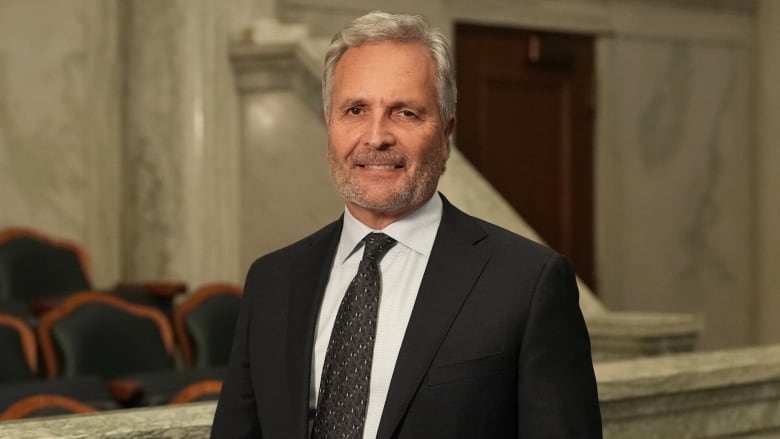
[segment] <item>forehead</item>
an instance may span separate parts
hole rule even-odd
[[[418,89],[433,92],[435,81],[435,67],[433,59],[426,47],[420,43],[400,42],[379,42],[375,43],[366,43],[349,49],[343,54],[336,67],[334,74],[334,93],[349,91],[373,92],[410,89]]]

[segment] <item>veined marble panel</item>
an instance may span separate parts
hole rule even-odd
[[[119,155],[120,141],[119,132],[118,27],[115,1],[77,0],[66,2],[33,2],[21,0],[0,1],[0,228],[15,225],[31,226],[52,235],[71,239],[84,245],[92,260],[93,281],[99,287],[117,281],[119,274]]]
[[[780,51],[780,2],[768,0],[760,0],[757,18],[757,53],[758,57],[757,94],[757,148],[760,159],[757,163],[757,180],[758,218],[757,222],[758,248],[757,262],[759,277],[757,309],[759,316],[758,338],[762,342],[780,342],[780,321],[777,317],[777,312],[780,308],[780,271],[777,266],[780,256],[780,199],[778,192],[780,186],[780,113],[780,59],[777,55]]]
[[[628,38],[617,38],[603,44],[604,70],[600,77],[601,84],[610,88],[601,105],[610,119],[610,126],[602,134],[600,177],[613,198],[601,205],[599,239],[602,243],[599,256],[603,298],[609,307],[622,309],[702,312],[708,324],[702,338],[702,346],[728,346],[751,342],[754,284],[752,280],[751,187],[752,147],[748,115],[750,60],[748,50],[739,48],[696,45],[692,43]]]
[[[320,227],[336,219],[343,212],[344,206],[343,200],[334,187],[330,177],[327,159],[327,136],[324,123],[319,113],[312,112],[309,107],[290,90],[278,91],[246,95],[243,99],[244,141],[242,165],[242,204],[243,208],[242,258],[245,268],[257,257],[287,245],[310,234]]]
[[[609,8],[610,31],[622,36],[631,35],[637,37],[671,39],[682,41],[722,45],[751,46],[753,42],[753,33],[754,19],[748,10],[735,8],[725,3],[680,0],[662,1],[646,1],[625,0],[612,2]],[[744,1],[743,5],[748,5],[751,1]]]

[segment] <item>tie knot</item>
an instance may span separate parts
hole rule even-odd
[[[363,259],[370,259],[378,262],[384,255],[388,251],[398,242],[391,237],[383,233],[369,233],[364,239],[365,247]]]

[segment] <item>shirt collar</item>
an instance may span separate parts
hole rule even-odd
[[[359,243],[370,232],[382,232],[393,238],[401,244],[422,255],[426,256],[430,254],[442,216],[443,204],[438,191],[430,200],[412,213],[380,230],[375,230],[367,226],[352,216],[348,209],[345,209],[342,232],[335,260],[342,264],[356,251]]]

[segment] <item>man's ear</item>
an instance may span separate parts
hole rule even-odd
[[[453,116],[447,123],[445,127],[444,135],[448,138],[451,136],[454,131],[456,123],[456,120]]]
[[[452,140],[451,137],[453,133],[455,128],[456,122],[455,118],[453,116],[447,123],[445,127],[443,135],[444,135],[444,141],[447,147],[447,158],[449,158],[449,152],[450,154]]]
[[[448,161],[450,156],[452,140],[451,137],[455,127],[455,118],[451,118],[446,125],[444,129],[443,136],[443,141],[446,146],[445,151],[446,154],[445,161]]]

